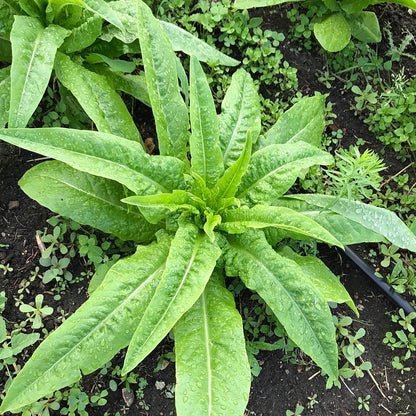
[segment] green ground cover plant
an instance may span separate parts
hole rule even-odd
[[[173,328],[177,377],[175,398],[178,415],[223,414],[241,416],[247,403],[251,377],[244,340],[242,322],[231,295],[224,286],[224,275],[239,276],[246,286],[259,294],[284,327],[289,337],[320,366],[333,382],[339,375],[335,329],[328,302],[346,303],[356,311],[353,302],[336,277],[316,257],[299,255],[284,244],[276,246],[284,238],[315,240],[338,246],[366,241],[388,241],[416,252],[416,237],[392,212],[341,197],[310,194],[283,195],[310,166],[332,164],[332,156],[318,148],[324,127],[325,97],[319,95],[301,100],[280,118],[265,135],[260,135],[260,109],[257,92],[250,76],[241,68],[234,75],[218,117],[206,77],[197,59],[192,56],[190,65],[189,112],[180,92],[175,54],[159,23],[144,3],[137,1],[138,32],[149,98],[155,118],[160,156],[148,156],[138,142],[109,133],[55,128],[38,129],[2,128],[0,136],[3,140],[57,159],[37,165],[25,174],[19,183],[26,193],[54,211],[138,244],[135,255],[116,261],[82,307],[46,338],[10,386],[0,409],[15,411],[105,365],[121,349],[129,345],[121,375],[131,371]]]
[[[308,0],[302,2],[302,6],[309,9],[312,9],[315,13],[313,17],[313,25],[307,28],[308,31],[312,30],[316,38],[323,48],[329,52],[337,52],[345,48],[350,41],[351,36],[365,43],[381,42],[381,32],[376,14],[370,11],[363,10],[370,5],[384,3],[384,1],[370,0]],[[276,5],[294,1],[299,2],[301,0],[236,0],[234,4],[235,7],[244,9]],[[402,5],[408,8],[416,9],[416,0],[393,0],[388,2]]]

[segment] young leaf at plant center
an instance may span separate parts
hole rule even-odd
[[[29,360],[14,380],[0,408],[0,412],[17,409],[50,393],[51,389],[56,390],[71,384],[80,379],[81,373],[88,374],[105,364],[122,348],[128,345],[138,323],[151,298],[164,270],[170,243],[169,238],[165,237],[158,243],[143,247],[139,246],[135,254],[119,261],[109,270],[103,283],[96,289],[88,300],[39,346],[33,358]]]
[[[257,292],[264,300],[284,326],[290,338],[326,372],[332,380],[338,377],[338,354],[335,339],[335,327],[328,322],[333,318],[325,300],[319,292],[311,286],[309,280],[304,275],[301,268],[292,260],[277,254],[267,242],[262,231],[256,230],[251,230],[243,234],[227,237],[229,244],[226,249],[225,256],[227,274],[234,276],[239,275],[247,287]]]
[[[13,59],[11,67],[11,85],[9,119],[8,125],[12,128],[18,128],[25,127],[40,101],[47,87],[52,71],[56,52],[63,42],[65,38],[69,33],[67,30],[59,26],[51,25],[46,28],[35,18],[24,16],[16,16],[10,35],[12,47]]]
[[[190,117],[192,133],[190,137],[190,147],[192,171],[198,174],[204,181],[209,188],[213,187],[224,170],[222,153],[219,144],[219,139],[218,118],[216,113],[214,101],[205,75],[199,62],[191,55],[190,72]]]
[[[238,69],[233,75],[230,86],[227,91],[221,106],[222,111],[219,117],[220,145],[223,155],[224,167],[228,168],[240,157],[246,144],[247,132],[251,130],[251,140],[254,145],[256,143],[261,129],[259,97],[256,88],[252,79],[248,73],[242,69]]]
[[[229,291],[225,289],[222,276],[220,271],[215,271],[201,296],[188,312],[178,321],[174,328],[176,376],[177,380],[175,392],[175,400],[177,412],[182,416],[225,414],[229,416],[240,416],[244,413],[250,388],[250,368],[248,364],[241,318],[235,307],[233,298]],[[202,382],[194,384],[195,380]]]
[[[55,62],[55,71],[57,76],[60,81],[76,98],[90,118],[94,121],[99,131],[110,133],[136,141],[142,145],[142,142],[140,134],[136,127],[132,118],[120,96],[116,93],[104,77],[88,70],[75,63],[67,56],[58,51]]]
[[[124,374],[130,371],[152,351],[155,347],[167,334],[184,313],[192,306],[202,293],[211,275],[221,251],[217,245],[211,242],[207,236],[201,233],[199,229],[191,223],[186,223],[186,215],[176,233],[171,246],[165,270],[153,297],[136,330],[128,348],[122,372]]]
[[[39,164],[27,171],[19,182],[20,186],[28,195],[53,211],[70,218],[82,224],[88,224],[105,232],[113,234],[124,240],[134,240],[138,242],[148,242],[152,240],[155,233],[159,227],[153,226],[146,222],[141,214],[136,208],[127,206],[119,201],[126,196],[123,186],[116,182],[76,170],[59,161],[51,161]]]
[[[266,134],[265,138],[260,138],[254,150],[257,150],[272,144],[284,144],[302,141],[315,146],[319,146],[321,142],[323,132],[325,128],[325,95],[317,95],[313,97],[307,97],[298,102],[282,115],[271,129]]]

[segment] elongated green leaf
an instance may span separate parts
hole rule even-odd
[[[375,13],[367,11],[362,11],[362,12],[348,16],[348,21],[350,25],[351,31],[352,36],[363,42],[369,43],[376,42],[380,42],[382,37],[379,25],[378,19]]]
[[[191,212],[197,214],[199,213],[198,206],[204,204],[202,200],[185,191],[180,190],[176,190],[169,194],[160,194],[144,196],[133,196],[125,198],[122,201],[128,204],[138,206],[144,217],[152,224],[156,224],[167,216],[168,212],[172,212],[178,210],[182,210]]]
[[[110,23],[115,26],[122,30],[126,30],[121,20],[117,14],[108,3],[104,0],[82,0],[86,8],[91,11],[97,14]],[[65,2],[69,3],[74,0],[62,0]]]
[[[324,228],[310,218],[288,208],[257,205],[250,209],[246,207],[226,210],[222,217],[222,223],[217,228],[233,234],[237,234],[246,232],[248,228],[259,228],[274,227],[286,230],[300,234],[307,238],[312,238],[333,245],[343,248],[342,244]]]
[[[400,247],[416,252],[416,237],[408,227],[392,212],[385,209],[373,206],[357,201],[351,201],[345,198],[340,198],[333,196],[309,194],[299,194],[295,195],[291,195],[291,198],[298,199],[317,206],[323,209],[332,211],[360,224],[366,228],[385,237],[392,243]]]
[[[332,13],[320,22],[314,22],[314,34],[318,41],[324,49],[330,52],[337,52],[345,48],[349,43],[351,36],[351,30],[349,24],[342,13]]]
[[[217,201],[216,205],[217,209],[221,203],[221,200],[234,197],[236,193],[237,189],[246,170],[250,160],[252,143],[251,138],[251,134],[248,130],[245,146],[239,158],[235,161],[233,165],[228,168],[218,182],[214,189],[214,196]]]
[[[340,281],[322,261],[316,257],[312,256],[302,256],[297,254],[287,246],[282,246],[277,252],[281,255],[295,261],[301,268],[305,276],[311,281],[313,285],[322,295],[328,302],[345,303],[359,316],[358,310],[350,296]]]
[[[328,153],[306,143],[302,142],[294,142],[294,143],[270,145],[254,153],[251,159],[246,172],[243,177],[240,184],[237,195],[238,198],[245,198],[253,204],[260,203],[272,203],[278,198],[288,191],[295,182],[297,178],[301,176],[313,165],[328,165],[333,163],[333,157]]]
[[[245,9],[271,6],[285,3],[289,2],[302,1],[300,0],[235,0],[234,7],[238,8],[239,9]]]
[[[82,50],[91,45],[97,39],[101,32],[102,26],[102,20],[100,16],[96,15],[92,15],[92,16],[88,18],[79,26],[73,29],[72,30],[70,35],[64,42],[61,48],[65,53],[71,53]]]
[[[52,25],[44,28],[38,19],[25,16],[16,16],[10,36],[12,46],[13,60],[11,68],[11,95],[8,127],[25,127],[34,111],[38,105],[48,84],[51,74],[57,48],[61,45],[68,33],[68,31],[58,26]]]
[[[131,370],[152,351],[155,347],[168,333],[185,312],[192,306],[202,293],[220,255],[221,251],[217,245],[211,242],[207,236],[201,233],[197,227],[190,222],[180,226],[173,240],[166,265],[166,269],[151,301],[142,318],[129,346],[126,356],[122,373],[124,374]]]
[[[10,101],[11,80],[10,75],[10,66],[0,70],[0,128],[4,128],[8,120],[9,109]]]
[[[250,75],[244,69],[239,69],[234,73],[230,87],[229,87],[222,103],[222,111],[219,117],[220,139],[220,144],[224,159],[224,165],[227,169],[239,158],[245,146],[248,129],[251,131],[252,143],[256,143],[261,129],[259,97],[253,81]]]
[[[41,129],[0,129],[0,139],[26,149],[61,161],[76,169],[98,176],[114,180],[124,185],[137,194],[145,195],[160,192],[168,192],[182,187],[184,164],[175,158],[156,156],[151,157],[146,154],[141,145],[136,142],[106,133],[55,128],[43,128]]]
[[[142,144],[141,136],[135,125],[133,120],[122,99],[113,89],[103,76],[90,71],[75,63],[67,56],[58,51],[55,62],[55,70],[58,78],[66,88],[70,90],[88,115],[95,123],[99,131],[110,133],[132,140],[134,140]]]
[[[216,113],[214,101],[207,80],[200,64],[196,58],[192,56],[190,67],[190,117],[192,132],[190,139],[190,146],[192,170],[198,174],[205,182],[209,189],[213,187],[222,173],[224,168],[222,153],[219,144],[219,139],[218,118]]]
[[[106,363],[121,349],[127,346],[152,296],[164,270],[170,242],[166,238],[157,244],[138,248],[135,254],[116,263],[106,275],[104,283],[99,286],[88,300],[55,331],[51,333],[39,347],[14,380],[0,408],[0,412],[16,409],[36,401],[40,398],[75,382],[81,378],[81,373],[88,374]]]
[[[216,64],[230,66],[235,66],[239,64],[239,61],[232,58],[217,50],[203,41],[181,28],[171,23],[159,20],[159,22],[163,30],[169,39],[174,51],[181,51],[189,55],[195,56],[199,61],[211,64]]]
[[[315,146],[319,146],[321,142],[322,136],[325,126],[325,95],[316,95],[318,96],[304,98],[293,106],[283,114],[271,129],[267,133],[265,139],[261,138],[258,143],[257,149],[273,144],[293,143],[298,141],[302,141]]]
[[[335,338],[335,331],[330,310],[325,300],[304,275],[301,268],[293,261],[278,254],[269,246],[262,232],[257,231],[243,234],[239,236],[228,236],[229,244],[225,254],[227,274],[233,276],[239,275],[248,288],[257,292],[265,301],[285,328],[290,338],[307,354],[332,378],[337,378],[338,372],[338,350]]]
[[[208,236],[212,242],[216,241],[215,240],[215,236],[214,229],[217,225],[221,224],[222,219],[221,216],[210,211],[206,211],[205,213],[206,221],[203,227],[204,231]]]
[[[241,416],[244,412],[247,402],[250,386],[251,376],[247,358],[241,317],[235,308],[234,299],[224,285],[222,276],[214,272],[204,291],[199,299],[192,307],[174,326],[176,377],[175,400],[177,413],[183,416],[210,416],[223,414],[229,416]]]
[[[188,110],[181,96],[178,81],[178,76],[176,66],[176,58],[169,41],[160,26],[159,22],[155,19],[150,10],[143,2],[138,0],[138,34],[142,51],[143,61],[151,106],[155,119],[160,155],[173,155],[187,162],[186,151],[186,144],[188,140]]]
[[[51,210],[60,214],[71,218],[80,223],[90,225],[105,232],[114,234],[125,240],[134,240],[140,242],[150,242],[158,228],[147,223],[136,207],[127,206],[119,201],[125,196],[123,186],[116,182],[76,170],[59,161],[50,161],[38,165],[29,170],[18,183],[26,194]]]

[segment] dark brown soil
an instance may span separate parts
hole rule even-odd
[[[412,370],[402,374],[391,365],[394,356],[401,353],[389,349],[382,342],[386,332],[401,329],[394,324],[386,313],[398,310],[360,270],[341,254],[327,249],[321,249],[322,258],[331,269],[339,275],[360,309],[361,317],[352,324],[354,331],[363,326],[367,333],[361,341],[367,347],[362,359],[371,361],[373,368],[360,379],[343,380],[340,389],[325,390],[325,379],[319,375],[319,370],[303,356],[298,357],[303,364],[295,365],[282,361],[282,351],[263,352],[257,357],[262,364],[261,374],[253,380],[250,398],[246,412],[246,416],[285,416],[287,408],[294,412],[297,402],[305,407],[304,413],[319,416],[369,415],[376,416],[403,415],[416,416],[416,362],[415,357],[406,363]],[[26,170],[36,162],[30,161],[38,156],[12,148],[7,162],[3,161],[0,172],[0,245],[0,260],[1,264],[9,264],[13,271],[0,279],[0,291],[5,290],[8,302],[3,316],[12,322],[18,322],[23,316],[15,316],[14,298],[23,280],[28,280],[31,271],[38,265],[39,251],[35,238],[36,230],[42,229],[47,225],[45,221],[53,214],[30,199],[19,189],[17,182]],[[364,138],[370,147],[377,151],[381,149],[381,145],[360,119],[355,117],[349,106],[353,99],[351,94],[339,94],[343,84],[335,82],[329,92],[318,82],[315,73],[323,68],[325,61],[324,56],[315,50],[311,52],[300,50],[298,44],[288,41],[281,45],[285,59],[298,70],[299,86],[306,94],[315,91],[330,93],[329,100],[334,103],[334,111],[338,117],[336,121],[337,126],[346,131],[340,146],[347,147],[359,137]],[[90,416],[102,416],[107,411],[112,416],[118,411],[123,415],[175,415],[174,399],[167,397],[171,385],[175,382],[174,363],[169,362],[166,368],[154,373],[161,355],[173,351],[173,341],[167,338],[135,371],[140,377],[144,377],[149,384],[144,390],[144,398],[140,401],[136,398],[133,404],[128,408],[120,388],[114,393],[110,391],[107,405],[87,409]],[[70,286],[59,302],[54,301],[51,292],[39,280],[31,284],[29,298],[34,298],[37,293],[45,293],[45,302],[56,310],[60,308],[71,314],[86,298],[86,281]],[[404,27],[416,35],[416,15],[407,14],[404,8],[389,5],[375,8],[381,17],[381,24],[390,21],[395,38],[400,41]],[[264,27],[276,28],[287,35],[289,26],[284,9],[278,9],[273,15],[260,10],[254,12],[264,17]],[[109,387],[109,377],[95,373],[83,378],[82,384],[85,392],[96,392]],[[387,152],[385,157],[389,168],[386,175],[393,175],[404,166]],[[365,397],[367,393],[371,395],[369,412],[358,410],[358,397]],[[416,63],[410,59],[405,61],[407,76],[416,75]],[[45,322],[49,331],[58,325],[58,320],[50,316]],[[317,404],[307,409],[308,397],[316,393]],[[112,366],[121,365],[123,358],[123,352],[112,359]],[[148,123],[144,137],[152,137],[152,122]],[[7,377],[3,372],[0,376],[0,390],[2,390]],[[351,314],[344,307],[341,313]],[[411,52],[416,55],[416,44]],[[164,382],[162,389],[158,382]],[[408,172],[415,177],[416,172]],[[378,47],[383,50],[383,43]],[[132,385],[134,391],[138,386]]]

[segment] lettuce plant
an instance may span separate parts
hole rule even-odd
[[[333,322],[328,302],[346,303],[356,310],[351,298],[335,276],[317,258],[299,255],[280,242],[285,238],[312,239],[336,246],[366,241],[380,241],[386,238],[398,246],[416,250],[416,240],[412,232],[391,212],[346,199],[322,195],[285,195],[300,175],[313,165],[332,163],[332,156],[318,148],[324,126],[324,96],[303,99],[284,114],[265,136],[260,136],[260,105],[253,81],[243,69],[236,71],[222,105],[221,114],[217,115],[210,89],[199,61],[192,55],[190,63],[189,110],[180,93],[175,54],[159,23],[144,4],[138,2],[138,33],[151,105],[155,118],[160,155],[148,156],[138,142],[109,133],[55,128],[41,129],[0,129],[0,139],[56,159],[39,164],[27,172],[19,182],[27,194],[52,210],[73,219],[138,243],[135,254],[116,262],[99,283],[95,278],[90,298],[40,345],[9,387],[0,412],[14,411],[76,381],[104,365],[122,348],[128,347],[122,372],[126,374],[140,363],[172,329],[174,334],[177,382],[175,396],[177,415],[212,415],[243,416],[249,395],[251,374],[246,352],[241,318],[224,283],[224,276],[240,276],[245,285],[262,297],[284,326],[290,338],[321,367],[332,381],[338,378],[337,347]]]
[[[302,6],[309,8],[316,7],[322,12],[322,16],[316,16],[314,22],[313,30],[316,38],[323,48],[330,52],[337,52],[345,48],[349,42],[352,36],[361,41],[367,43],[381,42],[381,33],[377,16],[372,12],[363,10],[370,5],[378,4],[386,2],[381,0],[235,0],[235,7],[244,9],[269,6],[290,2],[302,2]],[[386,0],[390,3],[398,4],[416,10],[416,0]]]
[[[137,74],[131,74],[135,69],[135,63],[117,58],[127,54],[140,52],[137,36],[136,1],[126,0],[111,1],[99,0],[0,0],[0,61],[8,61],[12,55],[11,65],[0,70],[0,127],[24,128],[43,97],[53,71],[61,86],[71,91],[99,131],[108,132],[142,142],[132,118],[117,91],[124,91],[149,105],[148,95],[144,78]],[[212,47],[171,23],[160,22],[174,49],[194,54],[202,61],[227,65],[237,65],[237,61],[217,51]]]

